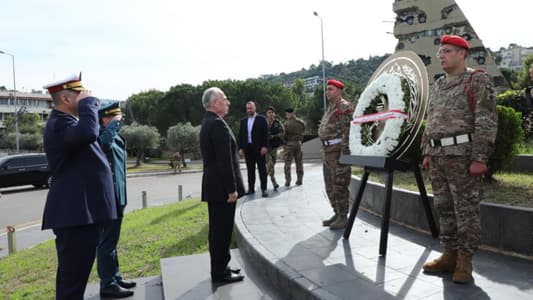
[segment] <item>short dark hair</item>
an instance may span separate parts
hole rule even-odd
[[[273,106],[269,106],[267,109],[267,113],[268,111],[272,111],[275,112],[275,110]]]

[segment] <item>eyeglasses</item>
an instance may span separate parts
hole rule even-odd
[[[439,49],[437,53],[436,52],[436,57],[438,58],[443,55],[447,55],[452,52],[454,51],[456,52],[459,50],[455,49],[447,48],[442,48],[444,49]]]

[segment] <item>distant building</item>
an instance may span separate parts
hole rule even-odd
[[[521,69],[524,62],[527,56],[533,54],[533,48],[529,48],[518,46],[520,45],[512,44],[506,49],[500,49],[501,58],[500,67],[510,69],[515,71],[519,71]]]
[[[309,94],[312,94],[316,88],[322,85],[322,81],[320,76],[311,76],[313,77],[308,77],[303,79],[304,81],[304,91]],[[287,81],[282,84],[285,88],[292,88],[294,81]]]
[[[467,59],[467,66],[478,69],[485,69],[494,81],[496,87],[504,86],[504,78],[491,56],[485,48],[480,38],[476,33],[454,0],[394,0],[393,9],[397,16],[394,28],[394,36],[398,39],[397,50],[411,50],[418,54],[425,63],[431,85],[437,78],[443,75],[436,53],[440,43],[440,36],[447,34],[452,34],[461,36],[469,42],[470,46]]]
[[[316,88],[322,84],[322,81],[320,76],[314,76],[310,77],[304,78],[304,83],[305,91],[307,92],[311,92],[315,90]]]
[[[15,108],[22,113],[36,113],[40,115],[44,122],[48,117],[52,108],[52,99],[49,94],[39,93],[32,93],[16,92],[16,104],[14,100],[14,95],[12,91],[0,91],[0,129],[5,128],[4,121],[8,116],[14,116],[15,112]]]
[[[53,107],[53,102],[51,96],[47,93],[35,91],[29,93],[16,91],[16,104],[14,100],[14,96],[12,91],[0,91],[0,130],[5,128],[4,121],[8,116],[14,116],[15,112],[15,107],[21,113],[36,113],[40,115],[43,122],[47,120],[50,113]],[[101,105],[105,105],[120,100],[106,99],[101,99]]]

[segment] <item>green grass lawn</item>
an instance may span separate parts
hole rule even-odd
[[[135,166],[135,164],[128,164],[127,167],[127,173],[131,173],[152,172],[173,171],[173,170],[168,164],[160,163],[145,163],[139,166]],[[201,170],[203,165],[199,164],[188,164],[186,168],[182,167],[182,171],[193,170]]]
[[[122,228],[120,241],[118,247],[121,271],[125,278],[131,278],[160,275],[160,258],[193,254],[206,252],[208,248],[207,236],[208,232],[208,224],[207,205],[197,200],[187,200],[179,203],[139,210],[126,214]],[[0,259],[0,299],[53,299],[55,294],[55,282],[57,263],[54,241],[51,240]],[[96,265],[94,265],[89,281],[98,283],[98,277],[96,271]]]
[[[482,189],[483,193],[482,201],[518,206],[533,208],[533,174],[504,172],[500,172],[493,175],[497,182],[489,183],[483,183]],[[418,192],[418,188],[414,176],[414,172],[394,172],[394,186],[400,188]],[[384,183],[386,179],[386,173],[380,174],[370,171],[369,180],[377,182]],[[430,183],[427,172],[423,170],[422,175],[427,193],[432,193],[431,183]],[[352,174],[358,176],[362,176],[363,172],[363,168],[356,167],[352,167]]]

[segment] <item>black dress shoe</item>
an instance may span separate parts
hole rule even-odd
[[[221,283],[223,284],[228,283],[232,283],[236,282],[241,281],[245,278],[244,277],[243,275],[236,275],[230,272],[230,273],[218,278],[216,277],[212,278],[212,282],[215,283]]]
[[[136,287],[136,282],[132,281],[125,281],[121,280],[117,281],[117,283],[120,287],[127,289],[130,289]]]
[[[268,193],[266,191],[262,191],[262,197],[268,197]]]
[[[274,186],[274,191],[277,191],[279,187],[278,183],[277,185],[276,183]]]
[[[229,267],[227,267],[225,273],[226,275],[230,273],[236,274],[240,274],[241,270],[240,268],[233,269]]]
[[[251,195],[255,194],[255,191],[254,190],[250,190],[244,195]]]
[[[126,290],[117,285],[112,285],[110,286],[105,288],[101,288],[100,291],[100,295],[101,297],[114,298],[124,298],[128,297],[133,296],[134,292],[132,291]]]

